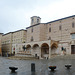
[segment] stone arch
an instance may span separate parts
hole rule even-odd
[[[41,46],[41,57],[44,58],[49,57],[49,45],[47,43],[43,43]]]
[[[25,48],[28,48],[32,46],[29,44],[25,46],[27,47]]]
[[[33,47],[33,53],[35,57],[39,56],[39,45],[38,44],[34,44]]]
[[[51,46],[51,54],[53,55],[58,53],[57,47],[58,49],[58,44],[57,43],[53,43]]]
[[[38,44],[34,44],[33,47],[40,46]]]
[[[31,54],[31,45],[27,44],[29,45],[26,45],[26,52],[27,54]]]

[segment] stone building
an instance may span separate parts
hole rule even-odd
[[[21,44],[26,42],[27,35],[27,31],[23,29],[16,31],[12,33],[13,37],[12,35],[12,53],[15,53],[13,52],[17,53],[17,51],[21,51],[22,47],[23,46],[19,45],[19,47],[18,46],[17,44]],[[18,49],[15,48],[17,48],[18,47]],[[16,49],[16,50],[15,50],[15,49]]]
[[[61,53],[61,49],[63,47],[66,50],[66,54],[75,54],[75,42],[74,41],[75,41],[75,15],[72,16],[69,16],[70,17],[62,18],[62,19],[60,19],[53,21],[47,23],[48,29],[47,29],[48,31],[47,31],[47,38],[49,38],[50,37],[51,40],[58,41],[60,43],[56,44],[57,45],[57,48],[55,47],[56,49],[54,49],[56,54],[57,54],[56,50],[58,50],[59,55]],[[73,41],[73,42],[72,41]],[[73,43],[74,42],[74,43]],[[51,46],[52,47],[52,46]],[[59,49],[58,48],[59,48]]]
[[[3,33],[0,33],[0,55],[2,55],[2,42],[1,44],[2,40],[2,37]]]
[[[25,31],[21,33],[21,31],[17,31],[12,33],[12,50],[11,52],[16,54],[20,53],[18,54],[32,55],[36,57],[39,57],[40,59],[45,58],[52,58],[50,57],[54,55],[71,54],[75,54],[75,15],[74,15],[72,16],[71,16],[60,19],[45,23],[41,23],[41,18],[37,16],[35,16],[31,17],[31,25],[28,27],[27,27]],[[22,35],[23,33],[23,37]]]
[[[44,57],[42,58],[50,57],[50,43],[51,41],[46,39],[46,37],[47,33],[46,35],[47,29],[46,31],[47,25],[43,23],[40,23],[41,22],[40,19],[41,20],[39,16],[39,19],[36,15],[36,22],[35,22],[35,16],[34,15],[32,19],[31,17],[31,26],[29,27],[27,27],[27,41],[25,45],[26,47],[26,51],[29,49],[30,50],[32,55],[37,56],[41,57],[39,58]],[[33,22],[34,22],[36,23],[33,23],[33,26],[32,23]],[[39,24],[38,22],[39,21]]]
[[[10,32],[6,34],[3,34],[2,39],[2,55],[5,56],[12,53],[11,51],[12,47],[12,32]]]
[[[48,57],[49,59],[52,55],[56,55],[69,54],[75,54],[75,15],[71,16],[60,19],[45,23],[39,23],[41,22],[41,18],[37,16],[35,16],[31,17],[31,26],[27,27],[27,39],[26,43],[22,44],[23,45],[26,47],[26,51],[25,52],[26,54],[29,53],[34,56],[39,56],[40,58],[44,58]]]
[[[16,52],[15,51],[16,44],[23,43],[27,42],[26,41],[26,30],[22,29],[14,32],[10,32],[6,34],[5,33],[2,37],[2,51],[3,55],[7,56],[7,54],[11,54]],[[17,51],[17,50],[16,49],[16,51]]]

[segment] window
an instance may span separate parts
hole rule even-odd
[[[74,28],[74,21],[72,24],[72,28]]]
[[[71,38],[74,39],[75,39],[75,33],[73,34],[71,34]]]
[[[74,19],[73,17],[72,19]]]
[[[39,23],[39,19],[37,19],[37,23]]]
[[[51,37],[49,37],[48,40],[51,40]]]
[[[32,18],[32,24],[34,20]]]
[[[49,29],[49,32],[51,32],[51,26]]]
[[[51,25],[50,23],[49,25]]]
[[[22,42],[25,43],[25,41]]]
[[[60,23],[62,22],[60,21],[59,21]]]
[[[59,29],[60,31],[62,28],[60,24]]]
[[[31,32],[33,32],[33,28],[32,27]]]
[[[33,37],[31,37],[31,41],[33,41]]]

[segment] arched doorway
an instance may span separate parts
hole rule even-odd
[[[31,45],[27,45],[26,48],[26,54],[31,54]]]
[[[47,43],[43,43],[45,44],[42,44],[41,49],[41,57],[44,58],[48,58],[49,56],[49,45]]]
[[[33,47],[33,54],[35,57],[39,56],[39,45],[38,44],[34,44]]]
[[[59,54],[58,53],[58,49],[57,51],[58,45],[55,43],[54,42],[51,46],[51,55]]]

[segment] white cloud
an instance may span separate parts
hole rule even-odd
[[[30,15],[34,14],[32,15],[37,15],[41,17],[42,17],[42,21],[44,22],[48,22],[47,21],[61,18],[68,16],[74,15],[75,13],[75,9],[74,11],[75,7],[75,4],[74,6],[75,1],[73,0],[69,1],[71,0],[61,0],[63,1],[55,2],[53,3],[49,5],[49,4],[45,6],[42,7],[38,6],[37,7],[37,8],[33,10],[30,14]]]
[[[75,9],[74,11],[75,7],[75,0],[33,0],[33,2],[29,0],[15,0],[17,1],[13,0],[12,3],[10,0],[6,1],[7,0],[2,0],[2,3],[0,0],[0,10],[1,8],[0,17],[0,24],[1,30],[3,30],[5,32],[11,31],[15,30],[13,31],[20,29],[24,28],[24,29],[30,25],[30,17],[35,16],[40,16],[42,18],[42,22],[47,22],[58,19],[65,17],[70,16],[75,14]],[[4,29],[5,26],[7,26],[7,30],[6,28]]]

